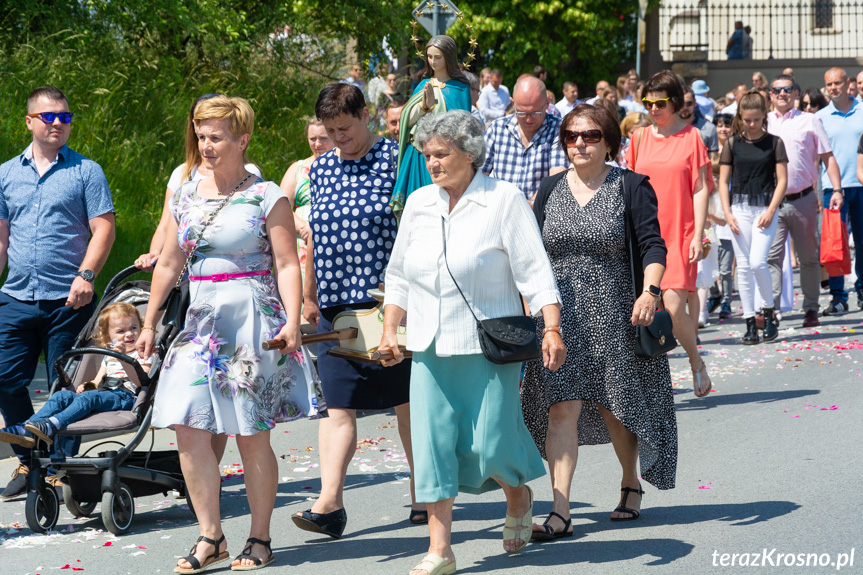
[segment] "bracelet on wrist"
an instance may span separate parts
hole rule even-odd
[[[552,332],[557,333],[557,334],[562,336],[562,331],[560,326],[548,326],[543,329],[543,335],[548,334],[546,333]]]
[[[147,330],[152,331],[153,331],[155,334],[156,330],[153,326],[143,326],[141,329],[142,332]]]

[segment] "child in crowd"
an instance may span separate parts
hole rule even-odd
[[[732,123],[732,136],[723,147],[720,159],[719,188],[725,219],[732,233],[733,248],[737,265],[738,288],[746,323],[746,332],[742,339],[744,345],[758,344],[761,340],[756,324],[756,291],[762,301],[772,303],[772,281],[767,259],[777,228],[776,212],[783,200],[786,188],[788,159],[783,142],[780,138],[767,132],[767,101],[758,91],[749,91],[740,99],[736,115]],[[774,307],[764,307],[763,311],[765,322],[762,340],[771,341],[779,337]]]
[[[0,441],[17,444],[29,448],[35,447],[37,437],[50,445],[56,432],[94,413],[128,410],[134,405],[140,382],[134,370],[125,368],[119,360],[106,356],[94,380],[99,383],[98,388],[87,390],[87,382],[82,382],[75,391],[66,389],[56,392],[34,416],[22,424],[0,429]],[[134,347],[141,330],[142,320],[136,308],[131,304],[119,302],[107,306],[99,316],[96,333],[92,336],[98,346],[126,354],[139,362],[144,372],[149,373],[153,357],[145,361],[140,360]]]

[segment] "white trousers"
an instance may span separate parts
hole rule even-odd
[[[770,225],[766,229],[757,228],[758,217],[766,211],[766,207],[750,206],[746,204],[733,204],[731,210],[738,223],[741,234],[732,234],[732,242],[737,264],[737,285],[743,309],[743,318],[755,317],[756,291],[762,302],[772,302],[772,282],[768,260],[768,255],[776,233],[778,219],[775,215]]]

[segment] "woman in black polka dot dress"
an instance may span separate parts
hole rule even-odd
[[[544,244],[556,276],[563,303],[560,330],[569,353],[563,366],[555,373],[544,368],[540,362],[528,363],[522,393],[524,419],[543,457],[548,460],[554,495],[553,511],[543,525],[534,526],[534,540],[545,540],[572,535],[569,494],[580,446],[612,442],[622,467],[621,500],[610,519],[619,521],[638,518],[642,492],[636,462],[640,459],[641,477],[661,490],[674,488],[677,453],[677,430],[667,356],[647,359],[635,355],[635,324],[647,325],[652,321],[658,301],[656,296],[665,265],[666,249],[659,232],[655,193],[645,177],[628,171],[621,192],[622,169],[605,165],[605,158],[615,157],[621,140],[618,124],[605,109],[582,104],[569,113],[562,124],[560,140],[574,166],[570,171],[543,180],[534,207],[542,232]],[[625,216],[629,215],[636,278],[631,277]],[[557,326],[545,326],[540,318],[537,331],[541,334]],[[641,295],[634,300],[633,281]]]
[[[308,222],[312,232],[311,256],[307,256],[303,314],[320,332],[331,331],[334,317],[343,311],[372,309],[377,303],[367,292],[383,282],[383,272],[388,263],[397,232],[397,221],[389,205],[393,187],[397,144],[369,132],[369,114],[362,92],[353,85],[340,83],[327,85],[317,98],[316,115],[323,123],[336,148],[320,156],[309,169],[311,206]],[[318,369],[329,416],[319,421],[319,444],[322,486],[321,495],[310,509],[292,516],[297,527],[339,538],[347,521],[343,498],[345,476],[356,447],[357,434],[356,411],[363,409],[386,409],[394,407],[399,420],[399,433],[412,468],[409,416],[410,362],[389,368],[350,361],[328,355],[327,350],[338,342],[317,344]],[[425,519],[424,505],[415,505],[413,517],[421,510]]]

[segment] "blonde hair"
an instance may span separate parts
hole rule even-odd
[[[305,134],[308,138],[309,128],[314,125],[323,125],[323,122],[317,118],[312,116],[306,119],[305,128]]]
[[[201,96],[194,101],[189,111],[185,137],[185,161],[181,178],[184,183],[189,177],[193,169],[200,164],[202,160],[198,146],[197,135],[195,130],[194,117],[197,105],[203,101],[219,95],[218,93],[208,93]]]
[[[112,339],[109,334],[110,326],[110,322],[112,317],[126,318],[133,317],[138,321],[139,327],[143,325],[142,319],[136,307],[126,302],[116,302],[105,307],[100,314],[97,323],[96,331],[91,336],[98,347],[109,347]]]
[[[233,136],[238,138],[246,134],[251,135],[254,130],[254,122],[255,114],[248,101],[242,98],[220,95],[201,102],[196,110],[194,120],[195,126],[199,127],[201,120],[229,120],[229,128]]]
[[[620,124],[621,132],[624,137],[630,137],[631,132],[636,128],[638,124],[644,122],[650,126],[653,122],[652,118],[647,114],[635,112],[627,114]]]
[[[750,90],[743,95],[739,101],[737,111],[732,123],[732,133],[742,135],[745,130],[741,115],[743,110],[756,110],[762,112],[764,115],[762,126],[763,131],[767,131],[767,103],[763,95],[757,90]]]

